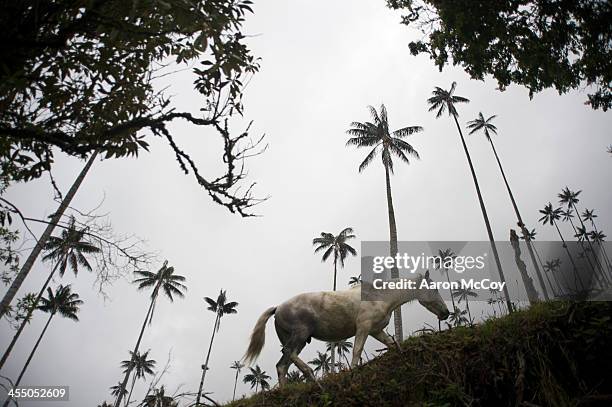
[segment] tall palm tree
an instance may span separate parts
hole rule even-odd
[[[125,395],[124,396],[129,392],[124,387],[122,391],[122,383],[120,382],[119,381],[116,385],[112,386],[109,388],[111,391],[111,395],[116,398],[121,392]]]
[[[325,232],[321,232],[320,237],[314,238],[311,243],[316,246],[315,253],[323,251],[322,261],[324,262],[333,254],[334,273],[333,282],[333,291],[336,291],[337,275],[337,264],[339,259],[341,267],[344,267],[345,258],[350,254],[356,257],[357,253],[356,250],[346,242],[347,240],[355,238],[354,232],[352,228],[348,227],[344,229],[336,236],[330,233]],[[332,349],[331,357],[332,361],[332,370],[334,370],[335,360],[335,350]]]
[[[77,313],[79,312],[79,306],[84,303],[79,298],[79,294],[71,292],[71,285],[59,285],[54,292],[48,287],[47,298],[42,297],[41,303],[36,309],[50,314],[48,319],[23,368],[22,369],[14,386],[18,386],[32,359],[51,321],[56,314],[74,321],[78,321]]]
[[[138,353],[140,344],[147,324],[152,322],[156,302],[161,290],[168,297],[171,302],[175,301],[173,296],[184,297],[183,291],[188,289],[183,283],[186,277],[174,274],[174,267],[169,266],[166,260],[160,269],[155,273],[147,271],[135,271],[136,275],[141,276],[132,282],[138,285],[138,290],[153,288],[149,307],[143,323],[135,346],[132,352],[132,357]],[[122,389],[125,389],[132,369],[128,368],[122,382]],[[120,391],[115,402],[114,407],[119,407],[124,393]]]
[[[559,259],[554,259],[556,260],[547,260],[544,265],[543,268],[546,273],[551,273],[553,276],[553,280],[556,282],[557,288],[559,295],[563,295],[563,290],[561,284],[557,278],[556,271],[558,271],[560,268],[561,263]]]
[[[321,377],[330,372],[331,370],[331,362],[330,358],[326,353],[322,353],[319,351],[317,351],[317,357],[310,361],[308,363],[314,366],[314,370],[315,374],[321,371]]]
[[[259,388],[263,390],[269,389],[270,385],[268,381],[271,378],[257,365],[253,368],[249,366],[250,373],[244,376],[243,382],[251,385],[251,389],[255,388],[255,393],[257,393]]]
[[[569,222],[571,226],[574,233],[574,237],[578,238],[579,244],[582,250],[579,254],[579,258],[585,258],[589,266],[592,271],[593,275],[599,282],[603,286],[598,274],[588,254],[583,242],[585,231],[583,229],[583,233],[579,233],[579,231],[574,224],[573,220],[574,216],[572,208],[568,207],[566,211],[561,211],[562,222]]]
[[[395,258],[397,251],[397,229],[392,199],[390,175],[393,174],[393,156],[408,164],[410,162],[408,157],[419,159],[417,151],[403,139],[408,136],[423,131],[422,126],[409,126],[390,132],[386,107],[381,104],[380,115],[372,105],[369,109],[373,122],[351,122],[351,128],[346,132],[352,137],[346,142],[347,146],[372,148],[359,167],[359,172],[363,171],[374,159],[380,151],[385,174],[390,240],[389,239],[390,256]],[[394,311],[395,340],[403,341],[401,306]],[[398,278],[400,273],[395,265],[391,271],[391,277]]]
[[[355,249],[347,243],[347,240],[355,238],[354,232],[352,228],[348,227],[344,229],[336,236],[330,233],[325,232],[321,232],[320,237],[314,238],[312,242],[314,246],[318,246],[315,249],[315,254],[323,250],[322,262],[327,261],[329,257],[333,254],[334,273],[333,284],[333,291],[336,291],[337,269],[338,260],[340,260],[341,267],[344,267],[344,262],[348,254],[355,256],[358,254]]]
[[[346,363],[350,368],[350,363],[348,360],[347,356],[350,352],[353,347],[352,343],[348,341],[339,341],[335,342],[326,342],[326,348],[328,352],[337,351],[338,356],[339,360],[344,357]],[[333,358],[332,361],[333,364]]]
[[[234,361],[230,367],[231,369],[235,369],[236,370],[235,381],[232,400],[233,401],[235,400],[235,396],[237,384],[238,377],[241,371],[241,369],[245,367],[246,366],[239,361]]]
[[[558,226],[558,221],[561,217],[562,213],[562,208],[553,208],[552,203],[549,202],[543,209],[539,211],[543,216],[539,220],[544,225],[549,224],[555,227],[562,242],[562,245],[566,252],[570,260],[576,278],[579,282],[583,291],[586,289],[578,272],[572,255],[560,230]]]
[[[202,366],[202,374],[197,397],[196,405],[199,405],[205,378],[208,367],[209,359],[215,334],[219,330],[221,319],[225,314],[236,314],[238,302],[227,302],[226,290],[221,290],[216,301],[209,297],[205,297],[204,299],[208,304],[207,310],[215,313],[215,320],[212,334],[205,362]]]
[[[458,299],[458,304],[459,304],[463,301],[465,301],[466,307],[468,314],[470,325],[473,321],[473,320],[471,316],[471,312],[469,306],[469,297],[473,297],[474,298],[478,296],[479,295],[475,292],[466,287],[467,288],[460,288],[452,294]]]
[[[63,276],[68,267],[72,270],[76,277],[80,266],[91,272],[92,268],[85,255],[101,252],[99,248],[93,245],[85,239],[86,228],[79,229],[76,224],[75,218],[71,217],[67,227],[62,231],[61,236],[51,236],[45,244],[44,249],[48,253],[42,257],[43,261],[51,261],[55,263],[49,275],[44,283],[35,299],[29,307],[26,315],[17,330],[11,342],[5,351],[0,362],[0,369],[2,368],[26,325],[30,321],[32,314],[38,305],[55,273],[59,269],[60,276]]]
[[[594,209],[585,209],[582,215],[582,219],[586,222],[589,220],[593,228],[593,232],[591,232],[591,239],[597,243],[599,247],[603,254],[606,265],[607,265],[608,273],[612,273],[612,263],[607,253],[605,246],[603,242],[606,236],[596,226],[595,219],[598,216],[594,213]]]
[[[477,194],[481,210],[487,231],[488,236],[492,249],[501,282],[505,282],[505,278],[501,264],[484,202],[469,152],[460,126],[458,120],[458,113],[455,106],[460,103],[469,103],[468,99],[454,94],[456,87],[456,82],[452,82],[450,90],[445,90],[439,87],[435,87],[431,97],[427,100],[430,105],[429,111],[436,111],[436,118],[440,118],[447,110],[450,117],[452,116],[456,125],[461,141],[469,166]],[[509,312],[512,312],[512,306],[506,285],[504,285],[503,291]]]
[[[142,403],[143,407],[176,407],[177,403],[175,402],[173,397],[165,394],[165,389],[163,385],[158,389],[154,389],[153,393],[146,396]]]
[[[10,309],[9,306],[17,293],[23,282],[31,270],[35,262],[54,229],[60,221],[66,209],[67,209],[83,181],[98,154],[97,150],[90,157],[85,165],[64,197],[57,210],[51,216],[48,224],[24,263],[20,270],[15,277],[0,303],[0,319]]]
[[[549,299],[545,284],[540,271],[532,246],[528,231],[523,221],[517,204],[511,189],[491,136],[497,133],[497,127],[491,122],[497,115],[493,115],[485,119],[484,115],[480,111],[478,117],[468,123],[468,128],[472,131],[468,134],[472,134],[479,131],[483,132],[492,149],[513,207],[517,220],[517,224],[521,229],[523,235],[537,276],[545,299]]]
[[[139,352],[135,355],[130,351],[131,358],[129,360],[125,360],[121,362],[121,366],[124,368],[124,372],[129,369],[133,371],[131,387],[127,398],[125,402],[125,406],[128,406],[130,401],[133,390],[135,383],[138,378],[144,378],[148,375],[153,375],[156,361],[152,359],[148,359],[148,355],[150,351],[148,351],[142,354]]]
[[[448,268],[445,265],[448,259],[453,259],[457,256],[452,249],[448,248],[443,250],[439,248],[437,260],[439,259],[436,263],[436,268],[440,269],[446,275],[447,281],[449,284],[449,288],[453,309],[455,308],[455,304],[454,300],[453,291],[451,287],[450,280],[448,272]]]
[[[578,197],[582,191],[580,190],[576,191],[572,191],[566,186],[558,196],[560,198],[559,203],[566,204],[568,208],[572,209],[578,214],[580,213],[576,205],[579,201]],[[600,272],[603,279],[609,283],[607,277],[603,271],[603,268],[597,256],[591,241],[588,234],[584,234],[584,239],[588,243],[589,248],[597,267]],[[586,231],[586,227],[582,219],[582,217],[578,216],[578,219],[582,228]],[[587,254],[587,260],[588,258],[588,252]]]

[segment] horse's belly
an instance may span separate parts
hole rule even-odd
[[[355,324],[354,323],[338,324],[331,326],[324,324],[319,325],[315,330],[312,336],[316,339],[328,342],[332,342],[344,340],[354,336],[356,332]]]

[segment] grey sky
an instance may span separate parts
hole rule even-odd
[[[610,174],[612,160],[605,147],[612,144],[610,112],[593,111],[583,104],[587,92],[559,96],[553,91],[542,92],[529,101],[527,89],[512,86],[501,94],[493,81],[471,81],[459,68],[439,72],[426,57],[411,57],[406,44],[418,34],[399,24],[400,16],[385,8],[385,1],[318,1],[260,2],[246,24],[253,52],[262,58],[262,68],[249,85],[245,96],[246,119],[253,119],[252,136],[266,132],[269,151],[248,163],[250,179],[258,182],[256,193],[272,198],[255,209],[264,217],[243,219],[214,204],[191,176],[182,175],[170,149],[160,140],[151,140],[152,152],[135,159],[96,162],[72,204],[78,208],[91,209],[106,195],[101,212],[107,212],[117,232],[139,235],[168,262],[187,278],[188,295],[172,304],[161,298],[152,326],[146,332],[141,349],[149,349],[161,368],[172,349],[172,365],[163,382],[171,392],[196,390],[215,315],[205,310],[203,296],[215,297],[221,288],[227,289],[229,299],[239,301],[238,314],[225,317],[215,342],[205,389],[220,401],[231,399],[234,373],[228,366],[243,355],[254,322],[265,309],[301,292],[332,288],[332,267],[313,254],[311,239],[323,231],[335,232],[352,225],[359,240],[384,240],[388,234],[383,168],[378,159],[361,175],[356,169],[367,152],[345,147],[349,122],[369,120],[367,105],[386,104],[392,128],[421,124],[426,130],[408,140],[423,158],[408,166],[397,164],[392,186],[400,240],[486,240],[486,233],[467,164],[453,122],[447,117],[436,120],[425,104],[434,86],[447,88],[453,80],[458,82],[457,93],[472,100],[459,108],[462,123],[475,118],[478,112],[498,115],[496,144],[528,227],[537,227],[539,240],[556,239],[553,228],[537,226],[538,211],[565,186],[583,190],[581,205],[597,208],[599,227],[612,234]],[[110,288],[107,302],[92,290],[93,276],[83,272],[76,280],[67,274],[63,282],[71,282],[84,300],[79,323],[55,318],[22,384],[71,385],[71,406],[91,406],[111,398],[107,389],[121,379],[119,364],[132,349],[146,311],[148,293],[138,293],[126,278]],[[467,137],[496,239],[505,240],[516,221],[488,144],[482,135]],[[47,178],[12,188],[7,195],[29,216],[44,217],[56,208]],[[174,125],[176,139],[207,173],[218,173],[219,140],[193,134],[193,129]],[[15,349],[3,374],[16,377],[46,318],[39,314]],[[276,381],[275,365],[280,355],[280,345],[269,322],[266,346],[257,363]],[[192,78],[186,74],[173,79],[172,90],[180,107],[197,111],[200,106],[190,89]],[[54,173],[61,188],[66,190],[84,163],[58,155]],[[436,320],[415,303],[404,308],[406,334]],[[339,287],[346,286],[350,276],[359,275],[359,259],[349,259],[339,274]],[[48,268],[39,262],[20,293],[39,287]],[[307,361],[322,345],[314,340],[302,354]],[[3,350],[12,334],[4,324],[0,344]],[[134,390],[137,399],[146,391],[143,382]],[[367,351],[383,347],[369,338]],[[249,393],[248,386],[238,383],[238,394]],[[233,126],[240,132],[246,121]]]

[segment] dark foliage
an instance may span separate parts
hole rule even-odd
[[[595,91],[587,97],[592,108],[606,110],[612,107],[612,4],[608,1],[542,0],[521,0],[517,1],[487,0],[387,0],[387,6],[404,11],[403,24],[417,27],[424,33],[425,39],[409,43],[410,52],[414,55],[427,53],[440,69],[449,63],[462,66],[471,77],[482,80],[487,75],[491,75],[497,80],[501,90],[513,83],[527,86],[531,95],[548,88],[554,88],[560,93],[580,88],[585,84],[594,86]]]

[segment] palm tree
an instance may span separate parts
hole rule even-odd
[[[559,229],[557,221],[561,218],[562,212],[562,208],[554,208],[550,202],[545,206],[545,208],[539,211],[543,216],[539,220],[544,225],[549,224],[555,227],[562,242],[562,245],[566,252],[569,258],[572,265],[575,276],[578,280],[583,290],[585,290],[585,287],[580,276],[578,272],[572,255],[571,254],[563,236]]]
[[[452,294],[458,299],[458,305],[459,303],[460,305],[461,301],[465,301],[466,307],[468,314],[470,324],[472,324],[473,320],[471,316],[471,314],[469,306],[469,297],[476,297],[478,296],[476,292],[472,291],[468,288],[464,288],[460,288]]]
[[[236,370],[235,381],[232,400],[233,401],[235,400],[235,396],[237,384],[238,377],[241,371],[241,369],[245,367],[246,366],[239,361],[234,361],[230,367],[231,369],[235,369]]]
[[[253,368],[249,366],[250,373],[244,376],[243,381],[244,383],[248,383],[251,385],[251,389],[255,388],[255,393],[257,393],[259,388],[263,390],[269,389],[270,385],[268,381],[270,378],[265,371],[262,371],[258,364]]]
[[[504,171],[499,157],[492,139],[492,134],[497,134],[497,127],[491,122],[497,115],[493,115],[486,119],[480,111],[478,117],[468,123],[468,128],[472,130],[468,134],[472,134],[478,131],[483,131],[484,134],[492,149],[499,168],[517,218],[517,224],[520,228],[525,239],[528,250],[541,287],[542,287],[544,298],[548,300],[548,293],[537,262],[534,253],[528,231],[523,221],[517,204]]]
[[[340,260],[341,267],[344,267],[344,262],[348,254],[355,256],[358,254],[355,249],[347,243],[347,240],[355,238],[355,236],[352,228],[348,227],[344,229],[336,236],[330,233],[325,232],[321,232],[320,237],[314,238],[312,242],[314,246],[318,246],[315,249],[315,253],[317,253],[324,250],[322,261],[326,261],[332,253],[333,255],[334,272],[333,285],[333,291],[336,291],[337,267],[338,260]]]
[[[141,404],[146,407],[174,407],[177,405],[174,400],[174,398],[165,394],[165,389],[163,385],[158,389],[154,389],[153,394],[147,395]]]
[[[180,297],[184,297],[183,291],[188,289],[183,283],[186,277],[174,274],[174,269],[172,266],[168,267],[166,260],[156,274],[148,271],[135,271],[135,274],[141,277],[134,280],[133,283],[138,284],[138,290],[142,290],[148,288],[153,288],[149,307],[143,323],[135,346],[132,352],[132,356],[137,354],[147,324],[152,322],[156,302],[161,290],[166,294],[170,301],[174,302],[174,296]],[[122,384],[122,389],[125,389],[132,369],[128,368],[125,374]],[[115,402],[114,407],[119,407],[124,393],[120,391]]]
[[[449,321],[456,327],[469,322],[467,318],[466,319],[465,314],[467,314],[467,310],[460,310],[459,308],[455,307],[454,306],[454,311],[450,312],[449,317]]]
[[[448,114],[453,117],[460,137],[469,166],[477,194],[481,210],[487,231],[488,236],[492,249],[501,282],[505,282],[505,278],[501,264],[487,213],[476,175],[468,149],[458,121],[458,113],[455,106],[460,103],[469,103],[468,99],[454,94],[457,82],[453,82],[449,91],[436,87],[428,101],[430,105],[429,111],[437,110],[436,114],[436,118],[440,118],[448,109]],[[503,290],[509,312],[512,312],[512,306],[506,285],[505,284]]]
[[[100,252],[100,249],[83,238],[87,232],[86,228],[81,229],[77,228],[75,218],[71,217],[67,227],[61,232],[61,237],[51,236],[43,247],[48,252],[42,259],[45,261],[53,261],[55,264],[35,299],[28,308],[27,313],[16,332],[11,342],[4,353],[0,362],[0,369],[2,368],[26,325],[31,319],[32,314],[38,305],[55,273],[59,269],[60,276],[63,276],[68,266],[77,276],[80,265],[89,271],[93,270],[85,255],[92,254]]]
[[[338,260],[340,260],[341,267],[344,267],[344,261],[348,254],[355,256],[358,254],[355,249],[347,243],[347,240],[355,238],[354,232],[352,228],[348,227],[344,229],[336,236],[330,233],[325,232],[321,232],[320,237],[314,238],[312,244],[317,247],[315,249],[315,253],[323,251],[322,261],[325,262],[332,253],[333,255],[334,272],[333,283],[333,291],[336,291],[337,269]],[[335,352],[333,349],[331,355],[332,363],[333,367],[335,363]]]
[[[372,148],[359,167],[359,172],[363,171],[374,159],[380,150],[381,152],[382,163],[385,170],[386,190],[390,239],[390,256],[395,258],[397,251],[397,229],[392,199],[390,174],[393,174],[393,155],[408,164],[410,155],[413,158],[419,158],[417,151],[403,139],[408,136],[423,131],[421,126],[409,126],[390,132],[386,108],[381,104],[380,115],[373,106],[368,106],[374,122],[353,122],[347,133],[352,136],[347,142],[347,146],[365,147]],[[394,312],[395,339],[401,342],[403,338],[401,307],[398,307]],[[398,270],[395,265],[391,271],[391,277],[396,278],[400,277]]]
[[[300,372],[296,370],[293,370],[287,373],[287,382],[290,383],[301,383],[305,381],[305,380],[304,376]]]
[[[203,387],[203,385],[208,367],[209,359],[215,334],[219,330],[221,319],[225,314],[236,314],[237,312],[236,308],[238,304],[237,302],[227,302],[226,291],[221,290],[216,302],[208,296],[203,299],[208,303],[208,310],[215,313],[215,320],[212,335],[207,354],[205,363],[202,367],[202,375],[197,398],[196,405],[199,405]]]
[[[48,224],[24,263],[20,270],[15,277],[0,303],[0,319],[9,309],[10,304],[14,298],[25,279],[31,270],[38,256],[43,249],[47,241],[68,207],[94,161],[98,153],[94,152],[89,159],[85,166],[79,174],[70,188],[64,197],[58,208],[51,216]]]
[[[576,205],[579,201],[578,197],[582,190],[572,191],[566,186],[558,196],[560,198],[559,202],[568,206],[568,208],[573,209],[579,215],[579,211]],[[596,264],[596,265],[600,272],[603,279],[609,283],[607,276],[603,273],[603,268],[600,263],[593,246],[588,235],[585,232],[584,237],[588,245]],[[581,217],[578,215],[578,219],[582,228],[586,231],[586,227]],[[588,260],[588,253],[587,258]]]
[[[133,390],[135,383],[138,378],[144,378],[148,375],[153,375],[156,361],[152,359],[147,359],[150,351],[148,351],[143,354],[138,353],[135,355],[130,352],[131,357],[129,360],[125,360],[121,362],[121,366],[124,368],[124,372],[128,370],[133,370],[132,381],[130,390],[128,396],[127,400],[125,402],[125,406],[128,406],[130,401]]]
[[[100,403],[97,407],[112,407],[112,405],[105,401],[103,401],[101,405]]]
[[[120,382],[117,383],[119,384],[110,387],[111,393],[112,396],[116,398],[121,392],[125,395],[124,396],[128,393],[127,391],[124,387],[122,391],[122,383]]]
[[[553,278],[556,282],[559,295],[563,294],[563,289],[556,276],[556,271],[560,270],[561,261],[558,259],[553,259],[555,260],[550,260],[546,261],[543,267],[544,271],[547,273],[551,273],[553,274]]]
[[[327,353],[322,353],[319,351],[317,351],[317,357],[309,362],[308,363],[314,366],[314,372],[316,373],[321,372],[321,377],[331,371],[331,361]]]
[[[583,221],[590,221],[593,228],[593,232],[591,232],[590,236],[592,240],[596,242],[600,248],[603,254],[609,273],[612,272],[612,263],[603,244],[603,242],[606,236],[597,227],[594,219],[598,216],[594,213],[594,209],[585,209],[582,215]]]
[[[42,297],[41,303],[36,309],[50,314],[48,319],[23,368],[22,369],[14,386],[18,386],[38,347],[51,321],[56,314],[74,321],[78,321],[77,313],[79,312],[79,306],[84,303],[79,299],[79,295],[71,291],[71,285],[59,285],[54,292],[48,287],[47,298]]]
[[[440,249],[439,248],[437,260],[436,263],[436,268],[441,269],[446,276],[449,285],[449,289],[451,296],[451,298],[453,309],[455,308],[455,304],[453,295],[453,291],[451,287],[450,280],[448,272],[448,268],[444,266],[448,259],[454,259],[456,256],[452,249],[449,248],[444,250]]]
[[[574,224],[572,220],[574,216],[572,208],[568,207],[566,211],[561,211],[562,221],[565,222],[569,222],[571,226],[574,233],[574,237],[577,238],[579,243],[582,250],[579,254],[579,258],[586,258],[586,260],[593,273],[593,276],[599,280],[599,277],[591,261],[591,258],[588,256],[587,251],[583,243],[584,235],[587,232],[584,229],[581,234]],[[599,282],[603,288],[603,284],[600,280]]]
[[[361,275],[357,276],[351,276],[349,280],[349,286],[352,286],[361,283]]]
[[[328,352],[332,352],[337,350],[338,356],[340,360],[344,357],[346,363],[350,368],[350,364],[347,357],[353,347],[352,343],[348,341],[339,341],[335,342],[326,342],[326,348]],[[332,361],[333,363],[333,358]]]

